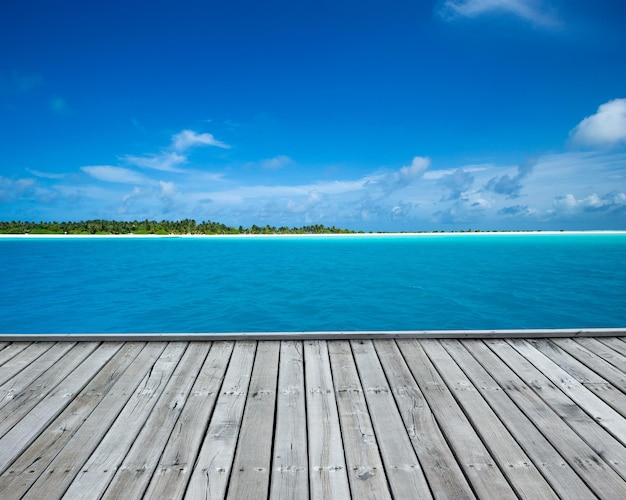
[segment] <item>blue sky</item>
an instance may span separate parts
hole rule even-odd
[[[7,0],[0,7],[0,220],[171,219],[213,220],[236,226],[325,224],[364,230],[545,229],[626,229],[626,4],[617,0],[542,0],[284,1],[37,1]]]

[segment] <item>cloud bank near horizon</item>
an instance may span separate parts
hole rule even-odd
[[[391,194],[373,183],[385,178],[379,174],[353,180],[339,181],[320,181],[308,184],[290,185],[240,185],[223,189],[203,189],[191,179],[185,182],[147,180],[138,184],[128,173],[92,168],[91,175],[106,186],[89,183],[43,183],[34,179],[0,179],[0,202],[15,202],[17,198],[38,204],[39,210],[33,220],[72,220],[78,207],[86,218],[133,219],[179,219],[214,220],[233,225],[268,224],[289,226],[316,223],[369,230],[452,229],[466,226],[496,228],[556,228],[560,224],[569,224],[568,228],[621,228],[626,214],[626,193],[615,189],[611,181],[597,182],[596,174],[611,176],[614,158],[601,155],[591,158],[575,153],[547,157],[540,160],[525,185],[522,193],[514,199],[491,188],[490,182],[499,174],[515,178],[517,167],[488,165],[471,173],[463,168],[444,172],[442,178],[462,174],[462,188],[424,177],[412,186],[396,190]],[[585,163],[584,170],[576,170],[556,189],[549,189],[542,181],[552,183],[572,172],[571,163]],[[580,187],[593,183],[593,193]]]
[[[500,228],[621,228],[626,217],[626,193],[615,186],[624,186],[623,166],[626,161],[626,152],[606,151],[605,144],[618,145],[624,136],[620,128],[623,99],[616,99],[599,106],[597,113],[584,119],[573,129],[570,140],[575,144],[598,147],[596,151],[580,150],[549,154],[526,160],[516,165],[474,164],[439,170],[428,157],[416,156],[407,164],[392,168],[382,168],[358,177],[288,184],[277,177],[266,183],[250,182],[240,173],[252,167],[248,161],[238,172],[230,166],[228,172],[195,165],[192,150],[202,146],[226,149],[226,145],[212,135],[186,129],[173,135],[169,148],[154,154],[121,156],[122,165],[82,166],[77,173],[49,174],[41,170],[30,170],[32,177],[14,180],[0,177],[0,202],[5,205],[5,218],[24,218],[7,210],[18,200],[31,207],[30,218],[39,220],[68,220],[81,212],[81,218],[142,219],[178,219],[215,220],[231,225],[267,224],[292,226],[316,223],[368,230],[451,229],[467,227]],[[257,170],[280,176],[282,169],[298,169],[298,162],[284,155],[257,161]]]

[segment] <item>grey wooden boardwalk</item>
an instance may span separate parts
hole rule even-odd
[[[626,499],[626,341],[622,337],[541,339],[414,339],[167,341],[0,342],[0,498],[147,499],[368,498]]]

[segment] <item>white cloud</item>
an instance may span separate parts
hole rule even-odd
[[[541,0],[445,0],[440,7],[440,14],[444,19],[465,18],[474,18],[493,13],[504,13],[511,14],[533,24],[546,27],[554,26],[559,23],[555,15],[544,8]]]
[[[394,174],[398,181],[402,184],[407,184],[420,177],[430,165],[430,161],[428,158],[415,156],[413,159],[411,165],[402,167],[396,174]]]
[[[161,208],[164,214],[168,214],[182,207],[178,203],[177,197],[178,191],[174,183],[170,182],[158,181],[161,189],[160,194]]]
[[[512,206],[507,206],[499,210],[498,210],[497,214],[503,216],[507,218],[526,218],[534,216],[538,214],[538,211],[529,207],[528,205],[514,205]]]
[[[385,174],[379,177],[374,183],[382,186],[387,193],[406,187],[422,176],[430,164],[430,160],[427,158],[417,156],[413,158],[411,165],[405,166],[396,171]]]
[[[0,202],[32,204],[33,199],[46,204],[33,218],[71,218],[80,199],[81,214],[115,218],[121,214],[129,218],[179,219],[189,217],[199,220],[214,220],[232,225],[279,225],[296,226],[313,223],[368,230],[404,230],[478,228],[485,229],[520,228],[621,228],[626,217],[626,152],[571,151],[565,154],[547,155],[520,165],[475,164],[461,165],[443,170],[432,170],[429,158],[417,156],[409,164],[392,171],[375,171],[340,180],[315,180],[293,184],[256,184],[242,165],[242,176],[237,176],[238,170],[229,167],[217,174],[189,168],[182,177],[169,178],[154,170],[140,170],[108,165],[82,167],[83,176],[69,175],[44,182],[35,178],[16,180],[0,178]],[[157,161],[156,157],[134,157],[142,161]],[[44,199],[54,200],[55,213]],[[7,204],[3,204],[5,217],[10,217]],[[103,182],[88,182],[93,178]]]
[[[451,193],[448,197],[449,200],[459,199],[473,184],[475,177],[470,172],[463,169],[462,167],[453,172],[442,176],[438,180],[438,184],[446,188],[450,189]]]
[[[626,208],[626,193],[613,191],[601,197],[594,193],[588,196],[578,199],[571,193],[555,198],[553,204],[554,212],[567,212],[571,213],[580,212],[591,212],[617,210]]]
[[[116,183],[137,184],[142,184],[146,182],[146,178],[135,172],[124,168],[112,166],[85,166],[80,169],[92,177],[93,177],[99,180]]]
[[[455,173],[459,168],[450,168],[452,169],[430,170],[426,171],[423,176],[424,179],[433,180],[442,179],[442,178]],[[491,164],[470,164],[459,167],[464,171],[471,174],[478,173],[490,170],[497,167],[497,165]]]
[[[191,130],[184,130],[179,133],[174,135],[172,138],[172,146],[177,151],[184,151],[195,146],[213,146],[228,149],[231,147],[230,146],[214,138],[213,134],[207,133],[199,134]]]
[[[172,147],[175,151],[165,152],[165,151],[155,154],[142,156],[128,155],[123,157],[124,161],[138,167],[163,171],[180,173],[187,171],[178,167],[187,163],[188,159],[187,155],[183,154],[186,150],[196,146],[214,146],[222,148],[229,148],[231,147],[215,139],[212,134],[205,133],[199,134],[190,130],[184,130],[172,137]]]
[[[161,196],[166,197],[171,197],[175,195],[176,195],[177,191],[175,184],[172,182],[159,181],[159,184],[161,188]]]
[[[285,209],[291,213],[306,213],[321,204],[327,200],[327,195],[321,193],[317,190],[313,188],[307,195],[297,199],[287,199]]]
[[[126,194],[128,195],[123,196],[122,201],[125,204],[134,198],[140,197],[140,196],[144,194],[144,192],[140,188],[135,186],[133,189],[132,193]]]
[[[510,198],[516,198],[520,196],[520,192],[523,188],[522,181],[531,174],[536,163],[535,159],[528,160],[518,166],[516,175],[512,176],[507,174],[491,178],[485,186],[485,190],[490,190],[496,193],[505,195]]]
[[[600,105],[596,113],[583,119],[570,133],[571,140],[575,144],[581,146],[608,148],[614,147],[622,143],[626,143],[626,98],[621,98],[612,100]]]
[[[45,172],[42,172],[34,169],[26,168],[27,171],[31,174],[37,177],[48,179],[62,179],[66,177],[66,174],[57,174]]]
[[[187,157],[175,152],[163,152],[159,154],[147,156],[140,156],[126,155],[123,159],[127,162],[138,167],[170,172],[184,172],[184,170],[177,167],[187,162]]]
[[[249,186],[243,185],[233,188],[210,192],[205,192],[199,193],[199,198],[208,198],[216,202],[236,203],[246,200],[279,198],[292,199],[297,197],[318,198],[322,196],[344,196],[348,194],[360,191],[364,188],[365,181],[361,179],[353,181],[330,181],[296,185],[275,185],[271,186],[263,185],[255,185]]]
[[[265,169],[272,170],[276,170],[281,169],[287,166],[292,163],[292,159],[285,155],[281,155],[275,157],[266,159],[261,161],[261,167]]]
[[[11,202],[20,197],[30,197],[35,193],[36,185],[36,181],[33,179],[20,179],[14,180],[0,176],[0,203],[6,203]]]

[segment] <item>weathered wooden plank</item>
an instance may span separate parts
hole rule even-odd
[[[171,433],[180,415],[200,369],[205,360],[210,348],[210,343],[190,343],[187,348],[156,404],[124,459],[112,478],[102,497],[114,499],[124,498],[133,499],[142,497],[154,472]],[[93,486],[87,494],[95,493]]]
[[[441,342],[462,367],[476,388],[486,398],[493,409],[552,487],[561,498],[591,499],[595,496],[576,472],[585,469],[586,465],[581,467],[578,462],[568,465],[565,453],[575,451],[584,459],[594,454],[566,424],[501,360],[485,345],[479,342],[471,343],[462,342],[462,346],[458,343]],[[611,480],[615,480],[615,473],[604,464],[589,468],[603,474],[608,468],[607,477]],[[576,444],[568,445],[567,439],[575,439]],[[544,498],[547,493],[540,493],[538,497]],[[589,479],[589,474],[583,472],[583,476]]]
[[[531,341],[531,344],[566,371],[585,387],[595,394],[623,416],[626,416],[626,395],[602,377],[586,366],[575,357],[571,355],[550,340],[544,340],[540,341]]]
[[[145,498],[149,499],[153,498],[174,499],[183,497],[210,420],[216,400],[223,382],[235,342],[214,342],[204,364],[201,368],[196,381],[189,395],[176,425],[170,436],[157,468],[146,491]]]
[[[577,343],[603,360],[609,363],[623,374],[626,369],[626,354],[622,354],[611,348],[606,344],[601,342],[597,339],[591,338],[580,338],[575,340]]]
[[[510,369],[519,379],[515,377],[504,378],[502,383],[512,399],[519,399],[518,406],[538,425],[545,429],[550,424],[554,425],[553,420],[544,421],[553,411],[566,423],[601,457],[623,478],[626,478],[626,448],[595,420],[576,404],[539,370],[508,343],[502,340],[485,340],[487,345]],[[564,457],[574,466],[585,467],[595,460],[584,451],[578,458],[571,456]],[[544,432],[548,440],[561,441],[565,438],[555,431]],[[473,343],[467,343],[467,347],[471,349]],[[519,383],[520,378],[524,383]]]
[[[349,481],[353,498],[365,499],[369,498],[376,499],[391,498],[391,493],[388,486],[383,465],[361,385],[349,342],[345,341],[332,341],[328,346],[333,376],[344,449],[348,470]]]
[[[93,451],[98,445],[137,388],[145,378],[146,374],[151,371],[166,346],[166,343],[149,343],[138,355],[135,360],[119,379],[90,415],[88,419],[81,425],[67,444],[43,469],[29,491],[29,495],[33,498],[47,498],[60,497],[69,485]]]
[[[316,500],[342,498],[350,498],[350,493],[340,427],[328,351],[328,345],[327,341],[312,340],[304,342],[306,393],[306,402],[308,437],[310,492],[310,500]]]
[[[598,339],[598,341],[614,350],[620,354],[626,357],[626,341],[622,338],[610,337],[612,338],[606,338]]]
[[[472,423],[473,427],[481,436],[490,453],[519,496],[525,498],[558,498],[532,461],[489,404],[460,367],[458,361],[444,348],[445,341],[423,342],[423,348],[433,363]],[[445,345],[461,357],[463,368],[475,375],[480,368],[466,351],[458,343]],[[509,407],[511,413],[506,416],[508,423],[516,423],[523,420],[523,416],[514,405]]]
[[[280,343],[276,341],[268,341],[260,344],[257,349],[245,410],[228,488],[227,498],[237,499],[268,496],[269,488],[276,397]]]
[[[0,350],[0,367],[25,349],[33,343],[30,342],[2,342],[2,350]],[[0,376],[0,384],[2,379]]]
[[[512,494],[511,479],[500,492],[494,493],[499,483],[483,479],[493,474],[494,464],[477,472],[465,458],[475,453],[475,449],[461,449],[460,443],[471,443],[471,439],[455,437],[457,417],[445,404],[450,398],[460,411],[474,411],[474,403],[460,406],[458,401],[478,391],[555,490],[563,497],[574,498],[595,494],[603,498],[624,497],[626,481],[626,446],[604,427],[605,422],[591,418],[588,406],[566,396],[567,388],[549,379],[507,342],[485,341],[477,349],[475,341],[437,342],[471,384],[466,391],[450,391],[441,377],[446,374],[452,387],[461,379],[442,365],[434,366],[424,350],[417,357],[409,356],[387,340],[371,342],[360,337],[345,349],[336,349],[335,342],[307,341],[304,345],[304,361],[298,340],[280,344],[280,358],[274,352],[273,370],[279,370],[275,401],[264,407],[270,419],[248,420],[253,395],[240,395],[240,416],[226,423],[224,407],[218,411],[219,401],[227,391],[225,375],[237,361],[229,359],[233,343],[225,344],[221,356],[212,346],[203,365],[197,360],[192,368],[182,358],[162,394],[149,396],[157,400],[144,429],[134,421],[115,432],[119,437],[106,437],[121,411],[131,413],[129,397],[156,359],[146,355],[129,364],[120,360],[129,343],[107,361],[101,345],[43,398],[4,436],[14,436],[16,445],[0,440],[0,454],[9,453],[8,467],[0,477],[0,499],[54,497],[98,497],[105,487],[104,498],[218,498],[240,496],[229,477],[235,454],[265,448],[268,452],[256,452],[267,461],[254,470],[256,461],[249,461],[250,482],[242,494],[249,495],[254,483],[261,484],[254,497],[359,498],[357,481],[349,491],[348,473],[355,477],[359,473],[343,462],[345,438],[340,432],[345,421],[366,423],[364,436],[356,426],[354,440],[372,440],[383,480],[383,499],[407,487],[396,468],[406,448],[388,444],[411,440],[410,450],[418,458],[433,496],[454,498],[491,497],[506,498]],[[607,367],[611,377],[623,376],[620,345],[626,345],[621,339],[604,338],[553,342],[565,344],[555,350],[578,370],[577,375],[588,377],[580,384],[582,391],[566,377],[559,380],[592,401],[600,401],[602,411],[609,407],[583,385],[591,383],[613,385],[602,376]],[[438,487],[447,480],[428,469],[428,459],[435,465],[439,457],[419,454],[426,441],[441,440],[462,480],[460,490]],[[79,492],[78,477],[94,471],[89,465],[107,440],[119,444],[106,456],[118,455],[105,473]],[[309,490],[290,485],[288,469],[296,470],[301,459],[280,463],[286,455],[304,450],[304,465],[308,448]],[[536,437],[537,427],[545,440],[573,465],[539,463],[539,459],[550,460],[550,455],[538,455],[536,449],[544,444]],[[560,468],[574,469],[585,480],[570,480],[567,472],[553,482],[544,468],[551,466],[557,476]],[[232,447],[210,436],[221,424]],[[10,356],[3,366],[25,359],[30,346]],[[9,379],[33,367],[17,363],[7,372]],[[254,363],[254,346],[246,371],[235,376],[250,378]],[[186,483],[193,474],[200,475],[200,489]],[[489,485],[489,494],[482,494],[477,478]],[[552,444],[560,439],[566,441],[574,451]],[[194,400],[194,391],[203,392],[209,379],[211,388]],[[350,377],[345,377],[345,361],[352,365]],[[305,427],[308,433],[308,443],[299,440]],[[368,480],[359,480],[367,498]],[[206,368],[216,371],[200,382]],[[198,378],[193,384],[179,370]],[[571,495],[554,484],[568,484]],[[165,446],[159,467],[155,469],[156,459]],[[309,360],[319,352],[318,366]],[[404,340],[398,344],[415,342],[418,347],[422,341]],[[134,372],[132,378],[123,379],[126,373]],[[262,427],[257,440],[256,425]],[[398,428],[403,434],[390,436]],[[448,397],[436,393],[448,390]],[[520,360],[517,365],[506,356]],[[437,375],[443,387],[435,384]],[[72,488],[72,475],[78,476]],[[537,356],[546,356],[532,348]],[[429,432],[434,426],[436,437]],[[364,413],[358,417],[355,408]]]
[[[52,384],[57,375],[61,378],[55,388],[50,391],[28,413],[17,412],[19,417],[15,424],[0,440],[0,471],[3,471],[16,456],[16,451],[25,449],[49,423],[53,421],[73,399],[74,395],[82,390],[97,372],[99,365],[109,360],[121,346],[118,342],[97,350],[91,357],[86,358],[97,347],[96,343],[90,345],[78,346],[59,362],[66,362],[66,369],[58,373],[50,374]],[[10,421],[13,415],[3,417],[2,423]],[[76,356],[70,356],[75,351]],[[10,406],[4,409],[9,410]]]
[[[140,433],[144,426],[151,427],[146,424],[155,407],[156,403],[164,397],[166,401],[169,395],[164,393],[167,388],[171,388],[169,382],[187,348],[188,342],[171,342],[166,348],[140,386],[131,397],[124,408],[106,434],[72,481],[65,494],[68,498],[99,498],[110,482],[113,476],[126,456],[133,443],[142,440],[146,444]],[[158,409],[154,415],[160,416]],[[165,443],[163,438],[161,450]],[[156,435],[153,440],[158,441]]]
[[[33,408],[41,401],[96,349],[97,343],[73,344],[73,346],[51,366],[27,386],[15,393],[0,411],[1,418],[0,423],[0,436],[4,435],[26,415]]]
[[[17,498],[21,496],[72,438],[79,428],[118,380],[144,347],[143,343],[125,343],[108,363],[93,357],[88,362],[99,372],[69,405],[22,454],[24,442],[5,443],[0,449],[12,452],[7,459],[3,459],[3,463],[10,461],[12,457],[20,457],[0,477],[0,497],[8,498],[9,493]],[[38,430],[25,419],[23,429],[14,428],[18,438],[28,441],[28,432],[34,433]],[[99,347],[97,353],[118,347],[120,343],[108,343]]]
[[[371,341],[359,340],[351,341],[351,345],[376,437],[388,480],[393,496],[397,498],[433,498],[420,464],[404,426],[376,352]]]
[[[21,371],[27,368],[33,369],[33,365],[36,365],[35,361],[43,354],[53,347],[56,344],[52,342],[45,342],[43,343],[31,343],[24,349],[15,355],[13,355],[4,363],[0,367],[0,384],[4,385],[7,381],[21,373]],[[37,375],[33,375],[30,379],[36,378]]]
[[[220,499],[225,497],[231,470],[240,428],[256,350],[256,342],[252,341],[236,342],[218,399],[203,443],[186,491],[186,498],[195,499]]]
[[[441,431],[427,402],[414,379],[395,342],[384,340],[375,340],[374,344],[390,387],[394,396],[406,429],[429,484],[434,498],[470,499],[475,497],[466,479]]]
[[[621,368],[616,368],[613,364],[594,353],[577,341],[570,339],[554,339],[552,342],[571,356],[586,366],[588,370],[583,370],[582,375],[587,381],[579,380],[585,385],[590,384],[594,385],[600,383],[604,385],[608,382],[621,391],[620,397],[626,392],[626,374]],[[626,358],[621,357],[624,364],[619,365],[623,368],[626,367]],[[621,406],[626,410],[626,401],[623,400]],[[604,351],[611,351],[607,347]]]
[[[17,356],[10,362],[0,369],[5,368],[6,370],[5,377],[9,374],[11,369],[15,368],[15,376],[9,378],[0,387],[0,411],[8,404],[13,403],[19,399],[26,399],[29,393],[28,388],[33,391],[33,382],[39,379],[43,373],[50,369],[58,360],[74,347],[75,343],[59,343],[51,346],[41,346],[41,350],[47,347],[44,352],[40,352],[40,349],[34,350],[27,349],[22,355]],[[20,366],[26,363],[26,366]]]
[[[604,427],[623,444],[626,444],[626,419],[583,385],[574,377],[560,366],[525,340],[509,340],[510,344],[524,356],[577,404],[595,419],[598,423]]]
[[[307,426],[305,402],[304,375],[304,359],[302,342],[292,341],[283,341],[280,345],[280,355],[276,412],[276,421],[273,451],[270,494],[271,498],[289,498],[296,499],[307,498],[309,494],[307,446]]]
[[[461,467],[478,497],[498,499],[511,498],[518,498],[495,462],[476,431],[453,396],[450,390],[422,348],[423,341],[409,340],[399,340],[397,342],[406,362],[429,405],[445,438],[450,445]]]

